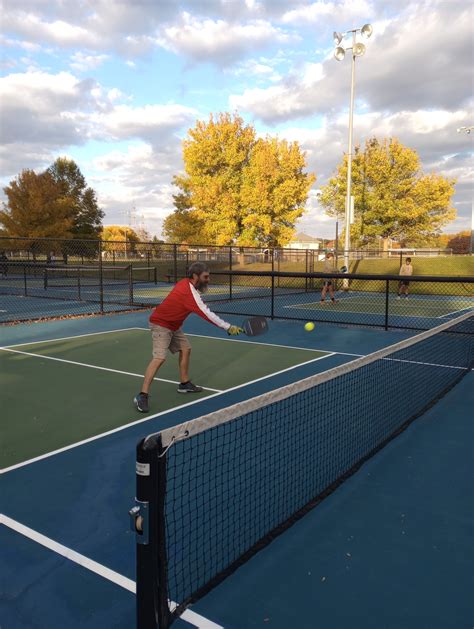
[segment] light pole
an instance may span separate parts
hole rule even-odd
[[[471,234],[469,252],[472,256],[474,252],[474,204],[471,208]],[[457,132],[460,133],[470,134],[474,130],[474,126],[463,126],[457,129]]]
[[[352,147],[353,139],[353,119],[354,97],[355,71],[355,58],[364,55],[366,49],[365,45],[356,41],[357,32],[360,32],[363,37],[368,38],[372,35],[373,30],[371,24],[366,24],[361,28],[354,29],[344,33],[334,32],[334,43],[337,45],[334,53],[335,58],[340,62],[344,59],[346,51],[352,50],[351,86],[350,99],[349,126],[348,153],[347,176],[347,184],[345,210],[345,233],[344,256],[344,266],[349,270],[350,232],[351,196]],[[352,46],[344,47],[340,45],[344,38],[348,33],[352,33]],[[347,287],[345,282],[345,289]]]

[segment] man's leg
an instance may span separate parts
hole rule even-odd
[[[190,380],[189,375],[189,365],[190,361],[191,349],[187,348],[188,349],[183,349],[179,351],[179,361],[180,383],[186,383]]]
[[[153,358],[149,364],[145,372],[143,384],[141,390],[142,393],[148,394],[150,386],[158,370],[162,365],[165,361],[165,359]]]
[[[325,302],[327,290],[327,283],[325,282],[323,286],[323,288],[321,294],[321,302]]]
[[[181,329],[180,329],[173,334],[173,339],[169,349],[174,353],[179,351],[179,363],[180,383],[178,387],[178,393],[196,393],[201,392],[203,388],[194,384],[190,379],[189,374],[189,369],[191,350],[191,346],[188,339]]]
[[[151,325],[152,339],[153,357],[146,369],[142,387],[139,394],[133,399],[139,412],[148,412],[149,408],[149,401],[148,399],[150,386],[157,372],[166,359],[167,353],[172,337],[172,332],[169,330],[160,326]]]

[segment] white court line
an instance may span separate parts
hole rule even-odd
[[[131,327],[127,328],[114,330],[109,330],[98,332],[82,334],[59,338],[49,339],[29,342],[25,343],[21,343],[5,346],[4,347],[5,349],[37,344],[48,343],[59,341],[71,340],[73,339],[111,333],[131,331],[142,328]]]
[[[432,363],[426,362],[416,361],[405,359],[398,359],[386,357],[381,360],[388,361],[398,362],[405,363],[414,364],[426,366],[430,366],[443,368],[448,369],[454,369],[467,371],[469,369],[466,367],[458,366],[454,366],[442,364]]]
[[[425,315],[423,314],[417,315],[410,313],[394,313],[393,311],[389,313],[391,317],[417,318],[426,319],[437,319],[441,318],[434,315]],[[335,313],[340,314],[352,314],[375,315],[384,316],[385,312],[364,311],[360,311],[355,309],[353,310],[334,310]],[[305,306],[310,306],[319,305],[319,302],[308,302],[303,304],[298,304],[283,306],[283,308],[290,309],[300,309],[311,310],[311,308]],[[322,305],[321,308],[315,311],[319,313],[326,310],[330,310],[332,306],[328,303],[327,307]],[[329,319],[324,321],[324,323],[340,323]],[[344,300],[344,301],[349,298],[339,299],[339,303]]]
[[[44,454],[22,462],[13,465],[6,468],[0,469],[0,474],[6,473],[39,461],[48,458],[91,442],[130,428],[184,408],[189,407],[208,399],[219,397],[225,394],[273,377],[281,374],[329,357],[337,354],[333,352],[320,357],[303,362],[284,369],[253,380],[210,395],[176,407],[171,408],[149,416],[139,420],[133,420],[129,423],[108,431]]]
[[[99,576],[117,585],[136,595],[136,583],[132,580],[81,554],[73,550],[1,513],[0,515],[0,523],[29,539]],[[186,610],[181,616],[182,619],[201,629],[224,629],[219,625],[192,611]],[[172,607],[176,605],[173,601],[169,601]]]
[[[468,311],[472,309],[474,309],[474,306],[468,306],[462,309],[447,313],[436,318],[438,318],[439,319],[447,317],[451,315],[466,311]]]
[[[113,369],[84,363],[50,356],[17,350],[10,347],[4,347],[0,346],[0,351],[4,351],[12,353],[45,359],[83,367],[105,371],[125,375],[143,378],[143,374],[140,374]],[[179,382],[177,381],[161,378],[154,378],[154,380],[173,384],[179,384]],[[207,387],[202,387],[206,390],[217,392],[223,392],[220,390]]]
[[[292,346],[272,343],[260,342],[238,339],[222,338],[208,335],[194,334],[186,332],[186,336],[198,337],[214,340],[235,343],[243,343],[264,346],[276,347],[286,349],[291,349],[312,352],[324,352],[332,355],[337,354],[358,357],[365,356],[362,354],[358,354],[326,350],[319,348],[308,348],[296,346]],[[148,328],[135,327],[136,330],[148,331]]]

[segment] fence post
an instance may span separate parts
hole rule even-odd
[[[305,272],[307,275],[308,271],[308,249],[306,249],[305,252]],[[308,279],[306,276],[305,281],[305,292],[308,292]]]
[[[103,272],[102,249],[102,242],[100,239],[98,242],[99,264],[99,290],[100,294],[99,296],[100,308],[100,312],[103,313],[104,311],[104,293]]]
[[[272,274],[271,279],[271,318],[273,321],[274,317],[274,311],[275,291],[275,278],[274,274]]]
[[[129,305],[133,305],[134,301],[133,286],[133,269],[132,264],[130,264],[128,269],[128,273],[129,293]]]
[[[173,244],[174,262],[174,283],[176,284],[178,280],[178,276],[177,257],[178,254],[177,249],[177,244]]]
[[[24,293],[26,297],[27,295],[27,278],[26,265],[23,265],[24,283]]]
[[[385,330],[388,330],[389,312],[389,280],[387,279],[385,283],[386,284],[385,289],[385,322],[384,326]]]
[[[232,299],[233,295],[233,286],[232,265],[233,262],[232,257],[232,246],[229,246],[229,268],[230,272],[229,277],[229,298]]]

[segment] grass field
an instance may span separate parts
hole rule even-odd
[[[426,258],[411,256],[415,275],[452,276],[474,276],[474,256],[442,256]],[[389,259],[379,259],[375,258],[350,261],[350,272],[366,274],[398,274],[400,266],[398,257]],[[305,272],[305,260],[298,262],[280,262],[275,264],[275,269],[284,272]],[[240,267],[235,266],[232,270],[257,271],[271,271],[271,264],[251,264]],[[316,262],[314,272],[323,272],[323,262]],[[343,265],[342,258],[339,265]]]

